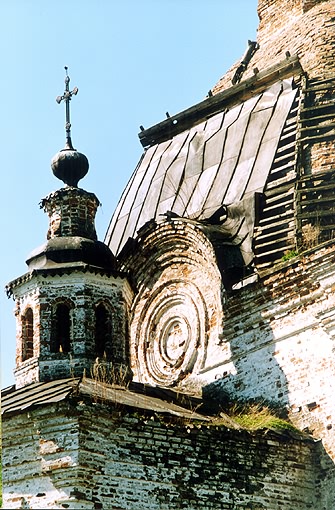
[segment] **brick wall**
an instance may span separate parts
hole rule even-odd
[[[329,247],[272,271],[255,285],[228,296],[226,303],[222,337],[220,348],[209,345],[206,364],[199,376],[212,395],[215,389],[236,399],[267,401],[287,410],[294,423],[302,430],[308,430],[317,438],[322,438],[324,446],[331,458],[335,460],[335,446],[334,435],[335,411],[333,398],[335,375],[334,361],[335,293],[335,247]]]
[[[72,404],[61,403],[25,412],[3,421],[3,471],[5,508],[19,508],[23,500],[26,508],[64,508],[136,510],[207,509],[235,510],[239,509],[268,510],[286,509],[291,510],[331,510],[320,492],[320,479],[315,473],[319,471],[324,476],[317,458],[320,445],[271,432],[250,433],[245,431],[213,427],[127,412],[117,407],[80,401]]]
[[[243,75],[243,79],[253,76],[253,69],[256,68],[261,71],[277,63],[285,57],[286,52],[298,55],[303,68],[310,78],[316,78],[320,79],[333,77],[334,73],[335,27],[334,13],[335,9],[335,0],[329,0],[318,1],[314,0],[309,1],[295,0],[260,0],[258,10],[260,21],[257,36],[259,47],[249,64],[247,69]],[[232,78],[239,63],[238,61],[218,82],[212,90],[216,93],[232,86]]]
[[[262,277],[256,285],[232,294],[223,294],[223,316],[222,329],[214,340],[215,333],[208,341],[204,365],[197,373],[199,384],[208,385],[208,391],[216,387],[236,398],[268,400],[287,409],[292,419],[300,428],[309,430],[317,437],[322,439],[329,455],[335,461],[335,443],[333,430],[335,421],[335,410],[333,398],[335,376],[334,363],[335,298],[334,247],[319,250],[285,266],[272,268],[272,274]],[[260,0],[258,7],[260,21],[257,38],[259,46],[241,80],[252,77],[254,68],[262,71],[283,60],[287,51],[298,56],[307,78],[307,88],[313,80],[327,80],[334,77],[335,29],[335,0]],[[323,139],[307,141],[301,146],[295,148],[299,156],[296,168],[298,176],[316,174],[322,171],[334,172],[334,132],[328,131]],[[314,84],[319,88],[308,106],[329,101],[328,122],[334,123],[334,114],[331,108],[334,97],[329,83]],[[232,86],[231,81],[238,64],[237,62],[223,77],[214,88],[212,92],[217,93]],[[320,217],[333,212],[332,206],[320,204]],[[204,278],[208,286],[214,287],[213,275],[207,272]],[[309,93],[302,90],[302,104]],[[181,386],[187,388],[187,379],[181,382]],[[193,388],[198,385],[193,377]]]
[[[50,407],[41,409],[34,413],[27,412],[3,421],[2,434],[3,508],[65,508],[58,505],[58,499],[65,500],[72,485],[78,481],[78,454],[79,442],[78,419],[65,413],[66,409],[51,409]],[[54,483],[56,479],[59,483]]]
[[[262,40],[264,34],[274,34],[285,29],[287,29],[288,25],[297,21],[300,16],[322,2],[326,2],[329,0],[259,0],[258,5],[258,14],[260,22],[258,30],[259,39]]]
[[[74,236],[80,236],[89,239],[97,240],[97,237],[94,224],[97,208],[100,204],[97,198],[94,194],[79,188],[66,187],[58,190],[52,193],[47,197],[42,200],[41,205],[48,214],[49,218],[49,228],[47,238],[51,239],[55,237]]]
[[[150,233],[142,236],[137,247],[126,262],[126,267],[132,271],[132,277],[138,291],[132,304],[131,321],[131,364],[135,379],[152,384],[166,386],[177,384],[187,375],[198,372],[205,362],[208,344],[214,345],[220,334],[223,313],[221,299],[221,278],[212,244],[201,230],[183,221],[164,222]]]
[[[73,269],[71,272],[37,275],[15,289],[16,299],[16,308],[15,312],[17,325],[16,360],[15,378],[17,387],[21,387],[36,381],[46,381],[58,378],[83,375],[84,371],[89,375],[93,363],[97,356],[95,349],[95,308],[100,302],[104,302],[110,309],[112,324],[112,362],[115,366],[128,365],[129,340],[128,327],[128,318],[131,298],[132,294],[128,282],[123,278],[97,272],[82,271]],[[52,328],[52,318],[55,306],[59,303],[65,301],[70,304],[70,325],[71,348],[69,353],[61,352],[52,352],[51,348]],[[22,316],[28,308],[32,308],[34,317],[34,348],[33,357],[27,360],[22,360]]]
[[[335,461],[335,442],[334,437],[335,409],[333,401],[335,374],[334,356],[335,326],[335,247],[330,244],[287,262],[281,262],[263,274],[256,283],[236,291],[228,292],[222,289],[213,247],[201,230],[182,221],[164,222],[142,237],[138,246],[127,262],[134,270],[134,280],[138,289],[132,308],[131,319],[131,361],[135,379],[156,384],[176,386],[189,392],[200,392],[225,401],[227,396],[233,400],[256,400],[280,407],[300,429],[309,431],[317,439],[322,439],[325,450]],[[177,320],[181,327],[181,333],[170,330],[165,326]],[[182,322],[189,322],[191,327],[183,329]],[[183,313],[183,303],[188,312]]]

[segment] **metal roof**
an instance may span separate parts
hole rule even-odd
[[[58,402],[64,400],[72,393],[74,388],[78,385],[79,379],[70,378],[43,383],[41,382],[35,383],[16,390],[14,386],[7,388],[1,392],[1,414],[16,413],[39,405],[43,405]]]
[[[150,220],[160,221],[168,211],[185,218],[200,221],[209,219],[224,205],[239,204],[256,193],[263,191],[279,143],[282,130],[297,93],[292,78],[275,82],[271,87],[228,110],[224,110],[190,129],[147,149],[126,188],[116,209],[106,236],[106,240],[114,254],[118,255],[129,238],[135,238],[139,230]]]
[[[174,402],[178,399],[178,394],[167,390],[156,388],[146,388],[141,384],[131,383],[131,389],[114,385],[110,385],[86,378],[82,379],[74,378],[71,378],[42,383],[35,383],[16,390],[14,386],[4,389],[1,396],[1,411],[2,415],[16,414],[26,410],[66,400],[71,397],[76,397],[80,398],[87,397],[108,403],[117,404],[121,404],[128,407],[192,419],[204,421],[209,421],[210,418],[180,405]],[[184,397],[186,402],[187,397],[186,394]],[[200,399],[196,399],[199,403]]]

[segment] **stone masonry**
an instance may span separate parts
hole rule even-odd
[[[335,24],[334,16],[335,4],[334,0],[313,0],[309,2],[302,0],[260,0],[258,6],[260,21],[257,33],[257,41],[259,46],[243,75],[243,79],[253,76],[255,68],[260,72],[284,58],[287,51],[292,55],[297,54],[304,70],[308,75],[310,79],[322,79],[334,76],[334,63],[331,57],[334,53],[335,42],[334,38]],[[231,79],[238,64],[237,62],[218,82],[212,89],[214,94],[231,86]],[[307,10],[307,4],[311,7]]]
[[[15,290],[16,300],[15,312],[17,325],[16,371],[15,369],[16,384],[18,388],[37,381],[46,381],[58,378],[83,375],[85,370],[88,375],[97,356],[94,343],[95,321],[95,311],[99,303],[104,303],[109,311],[113,325],[112,359],[115,365],[125,364],[128,357],[126,342],[119,342],[120,338],[128,338],[127,327],[127,310],[129,309],[132,293],[128,283],[124,278],[117,278],[97,270],[84,270],[80,267],[70,272],[57,270],[51,276],[49,271],[40,272],[32,279],[17,285]],[[50,352],[50,339],[52,335],[53,314],[57,304],[66,302],[70,309],[72,350],[67,352]],[[33,355],[27,360],[22,359],[23,346],[22,319],[27,309],[32,309],[34,320]]]

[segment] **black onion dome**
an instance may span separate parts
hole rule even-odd
[[[72,148],[65,148],[57,153],[53,158],[51,162],[51,167],[54,175],[69,186],[77,187],[79,180],[83,178],[87,174],[89,167],[89,163],[87,157],[83,154]]]
[[[63,267],[76,264],[83,265],[88,265],[107,270],[114,270],[117,265],[116,259],[109,247],[102,242],[78,236],[72,237],[57,237],[49,240],[45,243],[34,250],[28,257],[26,262],[30,270]]]

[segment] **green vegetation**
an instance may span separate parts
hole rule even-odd
[[[234,403],[225,412],[221,412],[219,417],[213,420],[209,425],[218,426],[225,426],[231,428],[242,429],[252,431],[264,430],[291,431],[299,434],[299,430],[292,425],[288,420],[280,416],[279,410],[274,408],[272,409],[264,404],[252,403]]]
[[[267,407],[262,407],[253,403],[253,405],[240,407],[233,407],[229,415],[234,421],[244,429],[251,430],[269,429],[276,430],[287,430],[298,431],[295,427],[286,420],[275,415],[275,413]]]
[[[289,250],[291,251],[287,251],[283,256],[281,260],[283,261],[287,261],[297,256],[298,256],[298,252],[294,250]]]

